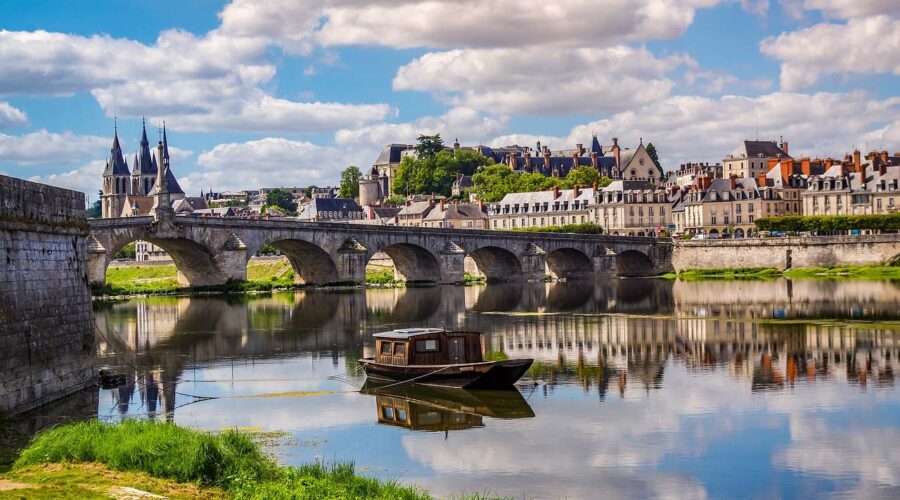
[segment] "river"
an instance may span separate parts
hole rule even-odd
[[[756,281],[688,282],[644,279],[594,283],[562,283],[333,291],[303,291],[254,296],[149,298],[96,304],[101,365],[116,366],[127,374],[123,384],[94,391],[87,411],[109,422],[132,417],[168,420],[191,427],[214,430],[237,427],[252,431],[278,431],[267,439],[271,452],[284,464],[351,459],[361,473],[418,484],[441,496],[477,492],[530,498],[681,497],[900,496],[900,396],[895,383],[900,372],[900,285],[884,282],[836,281]],[[366,394],[356,360],[372,353],[372,333],[396,327],[441,326],[486,331],[486,350],[535,359],[535,365],[514,392],[484,393],[412,387],[377,396]]]

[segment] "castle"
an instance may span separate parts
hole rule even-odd
[[[146,132],[146,124],[142,123],[142,135],[138,151],[135,155],[132,164],[133,169],[129,170],[127,162],[121,148],[116,126],[113,142],[103,175],[103,183],[101,193],[101,218],[124,217],[149,214],[153,206],[159,168],[163,168],[169,201],[177,213],[178,207],[185,199],[185,195],[169,167],[169,153],[166,132],[163,125],[161,141],[162,161],[158,161],[157,155],[151,152]]]

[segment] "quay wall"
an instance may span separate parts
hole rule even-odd
[[[87,269],[87,238],[89,231],[84,209],[85,201],[83,193],[35,183],[0,175],[0,413],[11,415],[27,411],[76,392],[96,382],[94,326]]]
[[[708,240],[676,240],[672,258],[675,271],[698,269],[757,268],[775,268],[781,270],[804,267],[829,267],[845,265],[880,265],[900,256],[900,234],[846,236],[765,238]]]

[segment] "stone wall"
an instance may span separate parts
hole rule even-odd
[[[900,234],[876,235],[745,239],[701,240],[676,241],[672,261],[676,271],[696,269],[755,268],[776,268],[780,270],[803,267],[825,267],[845,265],[876,265],[884,263],[900,255]]]
[[[94,327],[86,264],[87,260],[86,241],[88,230],[82,193],[29,182],[0,175],[0,412],[10,415],[28,410],[75,392],[96,381]]]

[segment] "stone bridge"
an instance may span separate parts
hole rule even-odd
[[[559,278],[591,278],[601,276],[649,276],[671,271],[672,242],[653,238],[547,233],[446,229],[302,222],[287,220],[255,220],[220,218],[170,217],[141,217],[91,220],[88,253],[89,276],[93,283],[104,283],[106,270],[114,255],[126,245],[137,240],[147,241],[164,249],[176,264],[180,284],[188,286],[205,286],[222,284],[230,280],[245,280],[247,262],[263,245],[270,245],[281,251],[290,261],[299,284],[365,283],[365,266],[375,253],[384,252],[393,260],[398,279],[421,282],[458,283],[464,280],[464,259],[469,256],[489,281],[542,280],[548,272]]]

